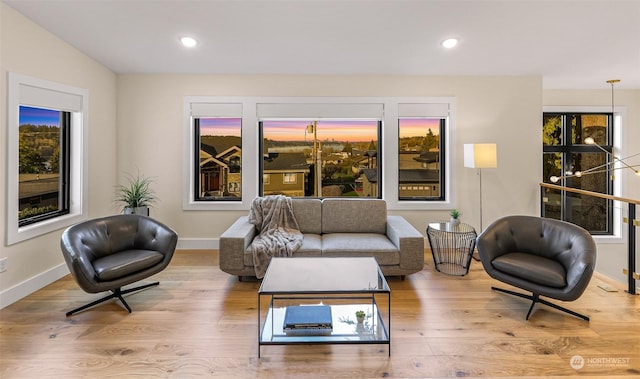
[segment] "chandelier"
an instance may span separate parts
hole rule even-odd
[[[593,145],[611,157],[610,162],[581,171],[566,171],[563,176],[552,176],[549,178],[552,183],[556,183],[563,179],[574,177],[580,178],[585,175],[607,172],[620,169],[629,169],[633,171],[636,176],[640,176],[640,165],[632,165],[626,162],[630,159],[639,155],[640,153],[635,154],[622,158],[615,155],[598,144],[595,141],[592,137],[586,137],[583,142],[587,145]],[[611,85],[611,113],[614,114],[614,85],[621,80],[616,79],[606,81]]]

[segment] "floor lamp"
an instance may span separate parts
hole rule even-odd
[[[464,167],[471,168],[479,168],[479,177],[480,185],[479,189],[480,195],[480,234],[483,230],[482,201],[482,168],[497,168],[497,145],[493,143],[486,143],[482,144],[464,144]]]

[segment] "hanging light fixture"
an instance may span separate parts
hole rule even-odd
[[[561,176],[552,176],[549,178],[552,183],[556,183],[563,179],[574,177],[581,177],[588,174],[600,173],[626,168],[632,170],[636,176],[640,176],[640,165],[631,165],[624,161],[639,155],[639,153],[627,157],[621,158],[616,156],[595,142],[594,138],[590,137],[584,138],[584,143],[588,145],[593,145],[608,155],[612,158],[610,162],[582,171],[576,171],[574,172],[570,170],[565,172],[565,175]],[[615,107],[614,104],[614,85],[621,81],[618,79],[606,80],[611,86],[611,113],[614,114]],[[619,162],[623,166],[612,166]]]

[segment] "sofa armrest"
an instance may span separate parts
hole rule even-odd
[[[424,238],[422,234],[405,219],[401,216],[393,216],[389,215],[387,219],[386,235],[399,250],[400,258],[400,269],[412,269],[421,270],[424,264]]]
[[[248,216],[242,216],[221,235],[219,243],[219,262],[221,270],[226,272],[242,270],[245,266],[243,257],[246,250],[253,240],[256,233],[255,226],[248,221]]]

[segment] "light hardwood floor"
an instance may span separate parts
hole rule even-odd
[[[436,272],[427,250],[424,270],[403,280],[389,277],[392,296],[391,358],[385,345],[262,346],[262,358],[257,358],[257,281],[241,282],[219,270],[217,251],[195,251],[178,251],[168,269],[154,277],[161,281],[160,286],[127,296],[134,313],[128,314],[117,302],[108,303],[67,318],[64,312],[99,297],[84,292],[67,276],[0,311],[0,378],[94,378],[165,377],[178,378],[201,377],[311,377],[507,377],[558,377],[575,376],[640,378],[640,299],[622,291],[606,292],[597,287],[604,279],[595,275],[583,297],[567,306],[592,317],[587,322],[539,304],[528,322],[523,319],[529,305],[526,300],[491,291],[489,286],[498,284],[486,275],[480,263],[473,261],[469,275],[462,277],[452,277]],[[570,367],[574,356],[583,357],[583,368]]]

